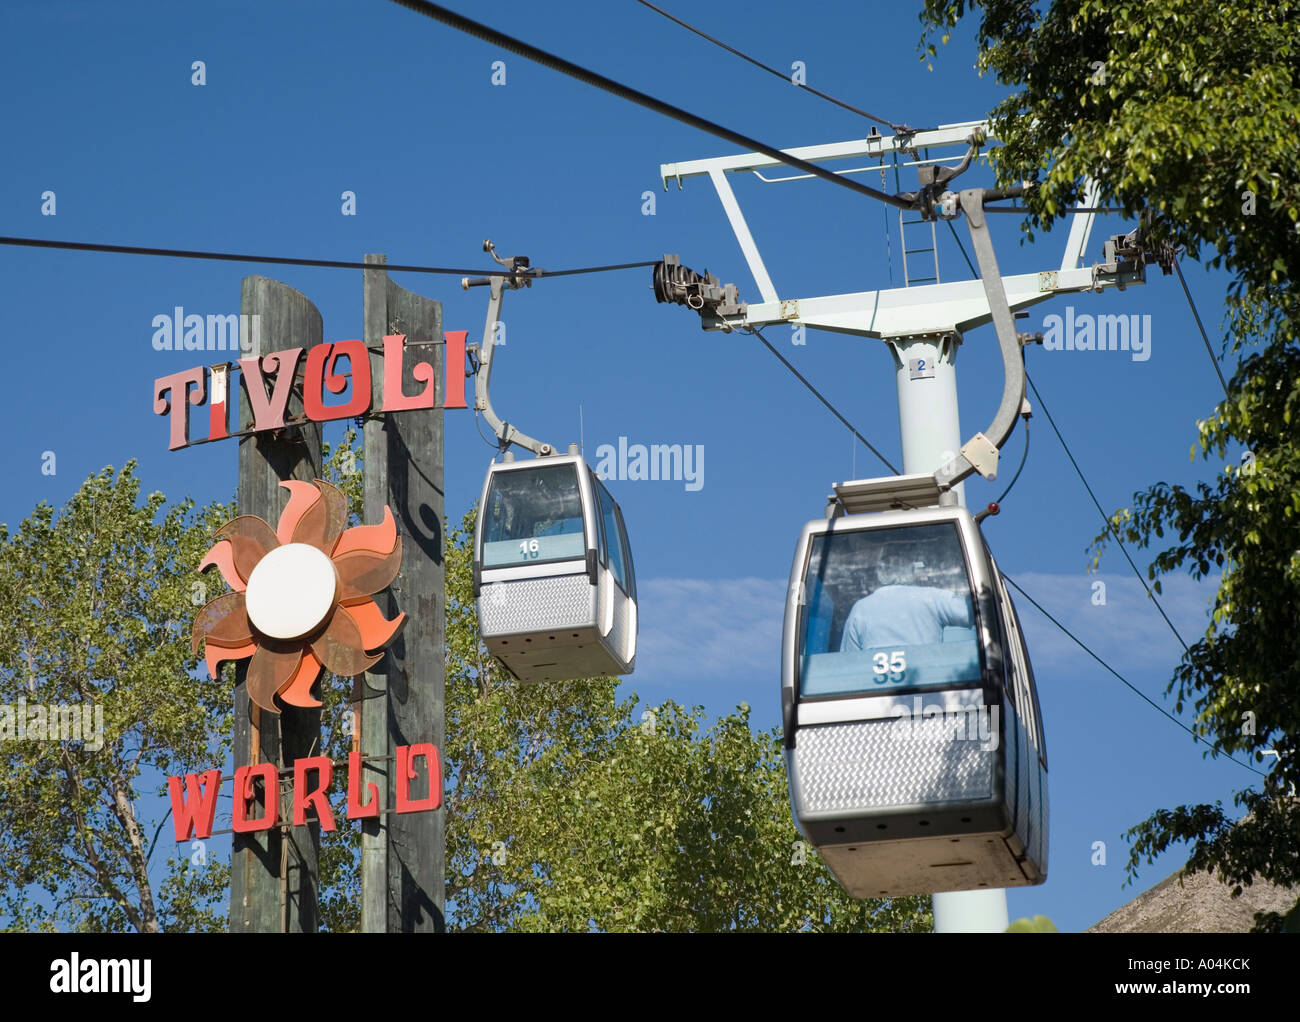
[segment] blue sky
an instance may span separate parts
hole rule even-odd
[[[661,191],[658,164],[735,152],[733,147],[386,3],[218,2],[198,5],[12,1],[0,37],[0,107],[7,152],[0,164],[0,234],[350,260],[381,251],[394,263],[487,267],[482,238],[547,269],[648,260],[669,251],[758,297],[721,207],[706,181]],[[831,481],[877,474],[878,464],[753,337],[702,332],[694,312],[653,302],[647,269],[545,281],[506,296],[507,343],[494,370],[494,403],[505,418],[561,447],[582,438],[589,459],[603,442],[703,445],[703,487],[665,480],[612,482],[633,540],[642,600],[641,655],[627,686],[652,704],[669,698],[720,714],[748,701],[757,726],[778,724],[781,597],[800,526],[821,513]],[[229,496],[235,484],[234,443],[168,452],[166,422],[151,411],[152,381],[195,363],[193,354],[153,350],[151,319],[178,306],[200,314],[238,312],[241,277],[262,272],[304,291],[321,309],[327,341],[361,336],[361,273],[0,248],[6,408],[16,428],[0,453],[0,520],[15,525],[42,499],[61,505],[90,473],[136,457],[146,488],[205,501]],[[1009,894],[1011,916],[1049,914],[1062,929],[1083,929],[1172,871],[1186,853],[1172,852],[1124,889],[1125,831],[1156,808],[1222,799],[1258,778],[1235,764],[1202,760],[1202,748],[1103,671],[1021,600],[1043,706],[1050,764],[1052,824],[1048,883]],[[1221,391],[1176,280],[1152,269],[1146,286],[1036,305],[1020,329],[1043,329],[1043,316],[1065,311],[1151,314],[1152,357],[1140,363],[1123,352],[1029,351],[1029,371],[1106,509],[1153,481],[1189,483],[1222,470],[1188,452]],[[507,0],[457,9],[583,65],[780,148],[863,137],[869,123],[754,69],[630,1],[533,4]],[[922,126],[983,118],[1003,91],[973,70],[972,29],[959,31],[929,72],[918,58],[916,4],[813,3],[792,18],[786,4],[725,1],[673,11],[780,69],[803,60],[810,84],[891,119]],[[1023,476],[985,531],[1003,569],[1145,693],[1159,700],[1181,650],[1116,552],[1090,577],[1085,549],[1101,523],[1041,414]],[[820,180],[777,187],[742,179],[732,182],[782,299],[901,284],[896,215]],[[802,347],[776,327],[767,336],[892,460],[900,456],[893,370],[881,341],[810,331]],[[988,424],[1003,384],[991,327],[968,333],[957,364],[964,437]],[[454,522],[476,500],[490,455],[468,411],[447,412],[447,513]],[[394,273],[398,283],[444,302],[444,325],[480,340],[487,296],[450,278]],[[995,217],[992,230],[1004,274],[1058,267],[1065,229],[1022,245],[1013,217]],[[1189,642],[1205,629],[1211,588],[1176,579],[1162,602]],[[1226,278],[1188,263],[1185,272],[1216,347]],[[939,256],[945,278],[969,275],[943,231]],[[1005,483],[967,482],[972,507],[994,499]],[[1130,229],[1113,217],[1094,226],[1089,263],[1108,234]],[[1109,586],[1106,606],[1090,603],[1096,577]],[[1091,866],[1093,842],[1107,842],[1107,866]],[[192,61],[205,61],[207,85],[191,85]],[[1022,448],[1019,430],[1003,454],[1014,468]],[[343,191],[356,193],[357,216],[341,215]],[[40,214],[44,191],[56,192],[57,215]],[[43,452],[56,452],[57,475],[41,474]],[[495,60],[505,60],[506,84],[491,84]],[[642,215],[644,191],[656,194],[655,216]],[[974,170],[962,184],[988,183],[987,171]]]

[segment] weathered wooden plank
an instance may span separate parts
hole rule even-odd
[[[444,744],[445,648],[445,599],[442,386],[442,320],[440,303],[416,295],[388,280],[385,270],[366,271],[366,346],[378,348],[385,334],[406,334],[408,347],[403,380],[416,360],[430,362],[439,381],[435,409],[399,413],[366,423],[366,520],[377,521],[386,502],[392,509],[403,544],[402,570],[384,607],[388,617],[398,610],[409,615],[406,627],[381,664],[383,698],[369,699],[363,730],[363,749],[367,754],[393,757],[397,746],[432,741],[441,752]],[[373,841],[362,848],[371,856],[363,866],[363,911],[368,929],[396,932],[438,932],[444,929],[445,861],[444,810],[387,817],[381,827],[372,827]],[[416,797],[428,792],[427,764],[420,760],[409,788]],[[392,759],[385,762],[386,806],[393,807]],[[376,408],[382,401],[382,372],[373,372]],[[367,256],[366,261],[382,264],[384,256]]]
[[[309,826],[233,835],[231,876],[230,926],[231,932],[312,932],[318,928],[317,883],[320,827],[314,823]],[[311,423],[275,434],[263,433],[239,438],[238,512],[260,516],[275,526],[288,494],[278,485],[282,480],[319,478],[321,470],[321,428]],[[320,740],[320,711],[289,707],[280,715],[258,711],[250,705],[244,685],[247,661],[242,661],[236,672],[234,750],[236,768],[250,762],[255,732],[258,736],[256,760],[284,765],[315,752]],[[290,347],[307,348],[322,341],[322,322],[318,310],[304,295],[282,283],[251,275],[242,281],[241,314],[261,316],[261,330],[254,333],[257,355]],[[240,388],[240,429],[250,429],[254,420],[244,388]],[[280,820],[291,820],[290,792],[283,785],[280,796]],[[302,414],[301,386],[289,398],[289,416]]]
[[[434,408],[391,415],[386,420],[389,500],[404,541],[402,572],[393,588],[396,602],[411,618],[394,648],[388,688],[390,747],[432,741],[441,753],[444,746],[445,657],[444,454],[442,399],[442,305],[387,281],[388,332],[406,334],[408,347],[403,380],[416,360],[431,363],[439,387]],[[389,822],[388,877],[390,932],[439,932],[444,929],[445,809],[439,811],[391,816]],[[429,790],[427,763],[419,760],[410,790],[420,796]]]
[[[388,492],[387,448],[382,419],[374,415],[382,405],[382,360],[372,352],[381,347],[387,324],[386,295],[387,275],[384,269],[363,271],[363,340],[371,352],[372,410],[363,427],[364,522],[377,523]],[[377,785],[384,809],[393,808],[392,762],[386,759],[389,754],[387,703],[388,674],[392,656],[391,648],[374,670],[363,675],[361,721],[361,752],[366,758],[360,791],[367,792],[369,782]],[[367,932],[387,932],[387,831],[389,815],[363,820],[361,842],[362,931]],[[375,597],[388,618],[392,616],[392,603],[386,593]],[[387,259],[382,255],[367,255],[364,262],[382,265]]]

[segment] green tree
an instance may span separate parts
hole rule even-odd
[[[149,776],[193,770],[224,755],[231,710],[229,688],[192,673],[198,664],[190,649],[190,619],[207,597],[194,572],[217,525],[229,517],[229,508],[215,503],[199,510],[188,500],[168,507],[159,492],[139,502],[140,485],[131,461],[115,475],[110,467],[89,478],[59,513],[43,502],[12,535],[0,524],[0,748],[0,869],[6,880],[0,910],[10,929],[67,928],[95,930],[225,929],[226,868],[218,861],[193,869],[187,854],[171,860],[160,882],[150,878],[151,856],[160,837],[142,816],[140,788]],[[35,708],[54,705],[102,713],[102,739],[55,740],[32,735]],[[16,733],[20,699],[26,703],[23,738]]]
[[[1252,754],[1258,763],[1269,748],[1281,758],[1259,789],[1235,792],[1238,821],[1218,803],[1162,809],[1131,830],[1130,874],[1178,841],[1192,844],[1189,869],[1215,871],[1238,888],[1260,878],[1288,887],[1300,881],[1300,805],[1292,794],[1300,780],[1300,636],[1294,624],[1300,598],[1300,445],[1294,419],[1300,409],[1300,305],[1291,281],[1300,251],[1300,180],[1295,141],[1300,128],[1300,43],[1295,30],[1299,5],[1288,0],[1164,0],[1160,4],[1056,0],[1045,6],[1019,0],[922,0],[923,47],[934,57],[933,32],[948,34],[966,16],[978,19],[979,67],[1013,90],[992,114],[1001,147],[991,155],[1000,183],[1031,180],[1025,232],[1050,225],[1081,197],[1085,174],[1099,183],[1102,202],[1142,216],[1148,244],[1170,244],[1231,273],[1224,350],[1254,349],[1238,363],[1224,401],[1201,423],[1194,453],[1218,461],[1245,447],[1241,466],[1229,464],[1191,489],[1157,482],[1110,519],[1115,535],[1142,548],[1155,547],[1149,578],[1185,571],[1199,579],[1219,577],[1212,616],[1203,636],[1190,646],[1170,684],[1178,708],[1191,701],[1197,712],[1195,727],[1219,752]],[[1273,913],[1257,920],[1257,929],[1280,930],[1283,917]],[[1107,529],[1092,544],[1097,557],[1112,537]]]
[[[448,539],[447,781],[448,875],[446,894],[454,928],[469,930],[929,930],[926,899],[852,902],[802,841],[790,818],[779,735],[750,729],[746,705],[705,729],[702,710],[668,703],[650,710],[616,697],[617,679],[599,678],[557,685],[521,686],[508,679],[479,640],[471,586],[472,511]],[[12,537],[0,526],[0,703],[91,703],[103,706],[104,744],[18,740],[0,731],[0,868],[8,880],[0,907],[10,929],[224,930],[229,868],[209,851],[174,856],[161,876],[150,877],[150,857],[169,820],[143,820],[141,791],[162,795],[161,776],[199,770],[229,755],[233,670],[213,682],[190,651],[190,623],[197,608],[216,594],[195,571],[231,506],[168,505],[158,492],[139,502],[139,483],[132,464],[92,476],[59,514],[43,503]],[[320,904],[323,928],[340,933],[359,928],[359,827],[346,825],[322,835]],[[327,676],[323,684],[322,748],[334,758],[347,753],[350,682]],[[354,513],[361,507],[360,464],[352,432],[327,452],[325,475],[344,487]]]
[[[1016,920],[1009,925],[1005,932],[1012,933],[1059,932],[1053,922],[1047,916],[1037,915],[1031,918],[1025,917]]]

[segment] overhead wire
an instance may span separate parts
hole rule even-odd
[[[917,200],[888,194],[842,176],[632,88],[427,0],[389,0],[414,12],[504,49],[589,85],[746,149],[762,153],[778,162],[860,194],[903,209],[915,209]]]
[[[759,152],[796,169],[900,208],[914,208],[913,202],[865,186],[649,96],[425,0],[391,0],[399,5],[506,49],[610,93],[736,144]],[[1116,542],[1153,603],[1186,652],[1187,645],[1142,576],[1107,517],[1031,380],[1027,381],[1067,455]],[[1155,709],[1214,751],[1214,746],[1135,687],[1098,656],[1008,576],[1003,578],[1096,661]],[[756,336],[862,443],[896,475],[900,472],[771,344],[757,327],[746,328]],[[770,73],[791,81],[786,75],[699,30],[645,0],[637,1],[685,28]],[[915,131],[861,110],[804,84],[806,90],[859,115],[886,124],[901,135]],[[1119,213],[1125,211],[1115,207],[1074,207],[1063,213]],[[1026,207],[999,207],[991,205],[984,208],[993,213],[1028,213]],[[1003,496],[1014,486],[1027,457],[1029,436],[1026,428],[1026,443],[1020,466]],[[1228,754],[1229,760],[1261,776],[1266,774]],[[954,236],[970,269],[979,276],[954,231]],[[1192,308],[1208,348],[1208,340],[1193,303]]]
[[[1018,468],[1005,489],[999,497],[993,503],[1001,504],[1014,486],[1020,476],[1027,461],[1030,437],[1027,419],[1024,424],[1025,441],[1023,447],[1022,456]]]
[[[1261,776],[1267,776],[1267,774],[1227,753],[1221,753],[1207,740],[1175,716],[1171,714],[1116,671],[1063,624],[1052,615],[1009,576],[1002,572],[1002,578],[1009,584],[1052,623],[1104,668],[1156,710],[1193,736],[1198,741],[1209,746],[1216,756],[1221,754],[1233,762]]]
[[[818,389],[803,376],[764,336],[758,327],[745,327],[744,331],[753,334],[806,386],[836,417],[844,425],[882,462],[896,475],[900,474],[899,470],[856,429],[821,393]]]
[[[425,0],[391,0],[401,6],[506,49],[617,96],[741,146],[760,152],[786,165],[899,208],[912,209],[915,203],[865,186],[635,90]],[[653,266],[656,261],[649,261],[557,270],[498,271],[402,264],[374,264],[361,262],[109,244],[0,236],[0,245],[132,255],[363,270],[381,268],[388,271],[454,275],[552,277],[595,273]],[[1184,650],[1189,649],[1120,541],[1031,379],[1028,382],[1067,455],[1128,563]],[[846,419],[756,328],[748,328],[853,435],[896,475],[900,471]],[[1146,696],[1107,664],[1009,577],[1003,578],[1096,661],[1158,711],[1213,749],[1209,742]],[[788,82],[790,77],[699,30],[645,0],[637,1],[715,44]],[[803,83],[792,83],[851,112],[886,125],[899,134],[910,134],[918,130],[873,115]],[[1173,263],[1225,393],[1227,386],[1177,261]],[[1124,212],[1118,207],[1076,207],[1062,211],[1066,213]],[[1027,213],[1026,207],[988,206],[985,211],[996,213]],[[1021,462],[1003,497],[1016,482],[1027,459],[1028,429]],[[978,275],[954,230],[953,234],[970,269]],[[1266,774],[1228,755],[1232,761],[1262,776]]]
[[[788,83],[796,85],[808,92],[855,114],[887,126],[898,134],[909,135],[923,129],[915,129],[905,124],[898,124],[852,105],[793,78],[776,68],[770,66],[710,35],[647,0],[636,0],[641,4],[715,45]]]
[[[482,432],[479,413],[479,411],[476,407],[474,417],[476,431],[485,444],[497,451],[499,454],[501,448],[499,439],[497,442],[489,441]]]
[[[975,279],[979,279],[980,275],[966,251],[961,241],[960,237],[957,233],[950,218],[945,220],[960,251]]]
[[[351,261],[216,252],[204,250],[190,250],[31,238],[0,236],[0,245],[9,246],[176,258],[362,270],[383,269],[388,271],[468,276],[476,275],[489,276],[539,278],[578,275],[654,266],[658,261],[648,261],[558,270],[529,269],[516,271],[501,269],[485,270],[384,263],[379,264]]]
[[[1223,389],[1226,397],[1228,396],[1228,386],[1220,367],[1219,360],[1214,354],[1207,335],[1180,266],[1179,258],[1174,258],[1172,262],[1189,305],[1204,342],[1207,351]]]
[[[1069,448],[1048,409],[1027,372],[1026,379],[1028,384],[1062,446],[1070,462],[1089,495],[1110,534],[1159,613],[1185,651],[1190,653],[1190,649],[1169,617],[1133,560],[1105,512]]]

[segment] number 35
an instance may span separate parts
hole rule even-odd
[[[905,652],[901,650],[895,650],[888,654],[882,651],[873,655],[873,671],[879,676],[890,674],[902,676],[906,670]],[[883,682],[883,677],[879,680]]]

